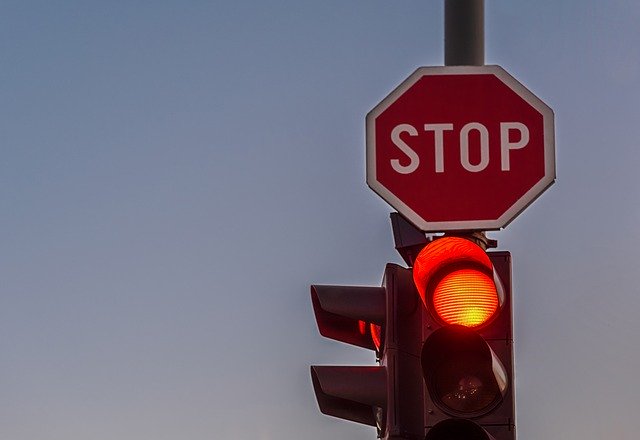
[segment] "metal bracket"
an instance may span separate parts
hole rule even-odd
[[[396,211],[390,214],[395,244],[395,248],[409,267],[412,267],[416,257],[423,247],[435,239],[428,236]],[[452,231],[444,234],[446,236],[458,236],[472,241],[485,250],[496,248],[498,244],[497,240],[493,239],[487,237],[484,231]]]
[[[412,267],[416,257],[420,251],[424,246],[432,241],[432,238],[426,236],[425,234],[397,212],[393,212],[390,214],[395,244],[395,248],[409,267]]]

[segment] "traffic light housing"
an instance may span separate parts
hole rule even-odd
[[[476,438],[480,439],[515,440],[513,345],[511,301],[511,258],[508,252],[487,252],[469,239],[458,237],[442,237],[425,246],[415,259],[413,270],[414,280],[425,310],[423,318],[424,340],[420,356],[425,386],[425,416],[426,440],[448,440]]]
[[[397,233],[395,239],[409,245],[398,248],[410,267],[387,264],[381,287],[311,286],[311,297],[318,327],[322,336],[375,351],[379,366],[311,366],[311,377],[319,408],[324,414],[376,427],[381,439],[467,440],[515,440],[514,385],[511,304],[511,258],[508,252],[487,252],[467,238],[447,236],[420,244],[418,235],[410,237]],[[400,230],[394,222],[394,234]]]
[[[321,334],[326,337],[353,345],[372,350],[377,350],[372,333],[377,331],[377,327],[384,323],[386,311],[386,295],[384,287],[364,287],[311,285],[311,297],[317,324]],[[320,410],[325,414],[363,424],[377,427],[376,415],[386,407],[386,373],[383,367],[345,366],[311,366],[312,382]]]

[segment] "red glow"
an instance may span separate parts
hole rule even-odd
[[[382,337],[381,334],[382,330],[381,326],[375,324],[364,322],[366,321],[358,320],[358,329],[361,335],[366,335],[368,332],[377,351],[380,351],[381,345],[381,341]]]
[[[370,327],[371,334],[374,345],[376,347],[377,351],[380,351],[381,345],[381,338],[382,340],[381,331],[381,326],[379,326],[375,324],[371,324]]]
[[[483,249],[467,239],[455,237],[447,237],[433,241],[420,252],[414,264],[414,281],[424,303],[440,320],[447,324],[458,324],[470,327],[481,326],[494,316],[500,304],[495,283],[490,275],[493,270],[491,261]]]

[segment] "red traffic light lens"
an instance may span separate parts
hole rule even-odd
[[[433,291],[432,299],[436,314],[447,324],[457,324],[473,328],[481,325],[488,321],[498,309],[498,297],[495,285],[492,279],[483,272],[473,269],[460,269],[446,274],[437,284]]]
[[[486,252],[472,241],[457,237],[445,237],[433,241],[420,252],[414,263],[414,281],[424,303],[434,316],[445,324],[456,324],[471,328],[481,327],[495,316],[501,304],[501,296],[493,276],[493,266]]]

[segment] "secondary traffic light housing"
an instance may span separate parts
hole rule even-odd
[[[387,439],[422,438],[424,434],[424,407],[420,353],[422,341],[422,308],[413,281],[412,270],[393,264],[388,264],[385,270],[382,287],[330,286],[311,286],[311,294],[317,323],[321,334],[329,338],[376,351],[380,366],[311,366],[312,381],[320,410],[325,414],[359,423],[376,427],[380,438]]]
[[[384,323],[386,312],[386,291],[382,287],[323,286],[314,284],[311,288],[311,297],[317,324],[321,334],[326,337],[353,345],[376,351],[372,330]],[[383,367],[345,366],[311,366],[312,381],[320,410],[325,414],[363,424],[377,427],[376,414],[386,407],[386,373]]]

